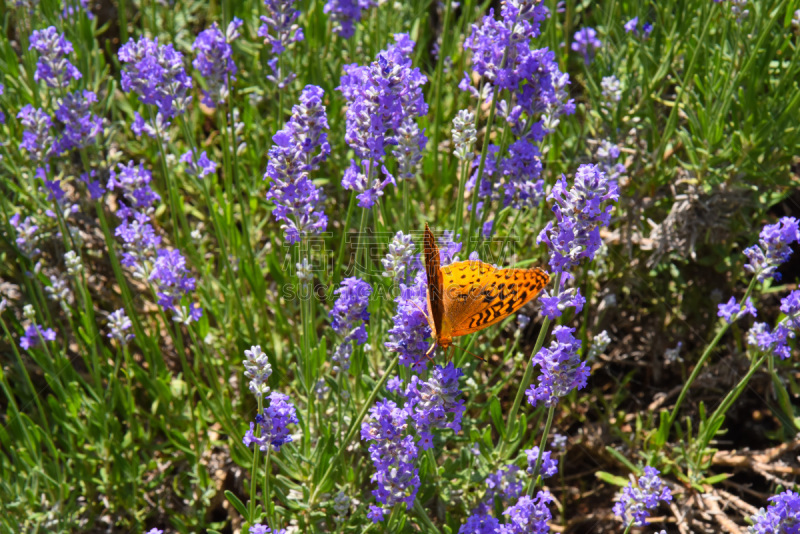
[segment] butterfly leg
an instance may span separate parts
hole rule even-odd
[[[433,359],[431,355],[433,352],[436,346],[436,342],[434,341],[428,350],[426,351],[425,356],[428,360],[429,361],[433,361]]]
[[[453,344],[450,346],[455,347],[456,347],[465,352],[485,363],[486,363],[486,360],[482,357],[470,351],[463,347]]]

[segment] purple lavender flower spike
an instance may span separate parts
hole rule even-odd
[[[285,126],[273,136],[274,145],[269,152],[269,160],[264,178],[273,180],[266,198],[276,204],[272,214],[282,224],[288,244],[298,242],[303,235],[322,232],[327,226],[327,219],[322,206],[324,197],[320,189],[315,186],[309,176],[310,172],[318,167],[319,163],[325,160],[330,152],[330,146],[327,140],[328,125],[325,107],[322,103],[323,89],[309,85],[304,88],[300,98],[300,103],[292,108],[292,116]]]
[[[389,244],[389,251],[384,259],[380,260],[384,269],[382,274],[384,277],[391,278],[395,283],[406,282],[409,274],[413,267],[414,259],[414,244],[410,235],[405,235],[399,230]]]
[[[99,180],[95,180],[97,174],[96,170],[93,170],[88,173],[81,174],[80,179],[84,184],[90,196],[90,199],[94,201],[100,199],[105,193],[105,189]]]
[[[503,515],[508,516],[509,522],[500,526],[497,532],[501,534],[546,534],[550,532],[547,522],[552,519],[552,515],[549,509],[548,504],[553,501],[553,498],[547,490],[540,490],[534,499],[526,495],[519,498],[518,502],[504,511]]]
[[[644,473],[638,480],[638,487],[634,487],[632,482],[621,491],[618,502],[613,506],[613,512],[626,524],[632,522],[639,527],[645,525],[651,511],[657,507],[660,501],[668,502],[672,500],[671,490],[662,482],[659,476],[659,471],[647,465],[644,469]]]
[[[420,480],[415,463],[418,452],[413,437],[407,434],[409,414],[406,410],[397,406],[393,401],[383,400],[370,408],[368,417],[361,425],[361,440],[370,441],[369,453],[377,472],[371,478],[379,487],[372,493],[383,507],[371,506],[369,516],[374,523],[383,519],[386,510],[398,503],[404,503],[407,509],[411,508],[420,485]]]
[[[333,293],[339,296],[330,313],[332,320],[332,329],[344,338],[332,357],[334,364],[333,371],[348,371],[353,348],[352,342],[362,346],[367,340],[367,332],[363,321],[368,321],[370,315],[366,308],[373,288],[366,282],[352,277],[343,280],[340,287]]]
[[[133,211],[148,213],[154,204],[160,201],[160,197],[149,185],[152,180],[152,173],[144,167],[141,162],[137,167],[132,160],[126,165],[119,163],[116,170],[111,169],[107,187],[111,191],[117,190],[123,197],[123,201],[118,209],[117,216],[123,219],[132,215]]]
[[[612,143],[608,140],[601,140],[597,146],[595,154],[600,170],[605,173],[609,181],[614,184],[612,188],[618,189],[620,180],[627,170],[624,163],[618,163],[621,153],[620,149],[616,144]]]
[[[474,533],[478,534],[504,532],[508,533],[527,532],[548,532],[546,523],[550,518],[550,513],[547,506],[551,499],[547,492],[540,492],[534,500],[524,495],[525,482],[520,476],[520,468],[512,463],[490,474],[486,479],[486,492],[464,525],[460,528],[459,533],[470,534]],[[504,514],[509,516],[510,522],[506,524],[502,524],[490,515],[495,506],[495,502],[498,498],[505,502],[510,502],[519,499],[516,505],[508,507]],[[551,468],[551,463],[546,464]],[[533,452],[538,453],[538,449]]]
[[[561,286],[554,295],[544,291],[541,299],[543,314],[552,319],[560,316],[567,307],[575,307],[578,312],[586,301],[577,288],[566,289],[566,283],[571,277],[569,271],[580,263],[581,259],[593,259],[602,243],[598,227],[610,223],[611,202],[618,200],[617,184],[613,181],[595,165],[581,165],[576,174],[573,186],[568,189],[566,179],[563,175],[554,186],[548,196],[548,200],[556,202],[552,209],[555,215],[555,223],[550,221],[537,238],[537,243],[545,242],[550,249],[550,265],[553,270],[561,274]]]
[[[424,451],[432,447],[432,435],[431,430],[435,428],[448,428],[456,432],[460,431],[462,417],[465,410],[464,401],[456,399],[461,392],[458,384],[459,378],[464,374],[460,368],[455,368],[451,361],[446,367],[436,366],[432,372],[429,380],[423,382],[417,375],[413,375],[405,393],[406,400],[405,409],[411,416],[421,439],[420,446]],[[452,414],[452,419],[448,419],[448,414]]]
[[[570,77],[560,71],[554,53],[546,48],[538,49],[531,48],[531,40],[539,36],[541,23],[548,14],[542,3],[526,0],[503,2],[500,19],[495,19],[493,11],[472,27],[472,32],[464,46],[472,51],[473,72],[490,85],[488,95],[478,95],[467,74],[460,88],[482,98],[492,99],[492,92],[507,89],[501,93],[497,105],[498,116],[506,121],[517,140],[510,143],[508,156],[499,155],[499,147],[491,144],[478,191],[479,198],[501,201],[504,207],[511,206],[517,209],[536,207],[544,198],[544,183],[540,176],[542,168],[540,151],[537,144],[558,125],[560,115],[574,113],[574,102],[569,98],[566,89]],[[473,161],[474,172],[467,185],[469,190],[474,190],[479,162]]]
[[[524,138],[516,141],[510,145],[508,157],[504,158],[500,164],[500,169],[505,178],[502,187],[503,207],[511,206],[516,209],[537,208],[545,198],[544,183],[543,179],[534,177],[540,176],[542,167],[539,148],[528,139]]]
[[[56,145],[55,150],[60,156],[73,149],[79,149],[95,143],[98,137],[102,136],[104,132],[104,126],[102,118],[92,113],[91,106],[97,102],[97,95],[93,92],[85,90],[66,94],[59,102],[55,114],[56,119],[65,126],[61,136]]]
[[[749,314],[756,318],[757,312],[749,296],[744,303],[740,305],[734,296],[726,303],[718,305],[718,316],[724,319],[729,324],[731,324],[746,314]]]
[[[410,56],[414,46],[407,34],[396,34],[395,43],[379,53],[377,59],[368,66],[346,65],[339,88],[348,103],[345,140],[361,161],[360,165],[353,161],[343,177],[342,186],[359,192],[359,207],[371,207],[388,184],[395,184],[395,179],[384,167],[387,148],[393,147],[393,154],[398,161],[400,179],[408,179],[414,176],[427,139],[415,122],[429,111],[421,89],[428,79],[416,68],[412,68]],[[378,178],[381,171],[385,179]]]
[[[385,516],[385,510],[382,508],[372,504],[369,505],[369,510],[367,514],[367,518],[371,520],[374,523],[378,523],[384,520]]]
[[[208,89],[203,91],[202,103],[212,108],[225,101],[228,95],[228,80],[234,81],[237,69],[232,57],[232,49],[229,43],[239,35],[237,30],[243,22],[235,17],[224,36],[216,22],[209,28],[201,32],[191,48],[198,53],[192,64],[205,79]]]
[[[493,9],[482,19],[481,24],[472,24],[472,32],[464,46],[473,51],[473,71],[493,84],[496,88],[513,90],[529,73],[523,65],[529,59],[530,49],[528,44],[530,40],[539,36],[541,23],[547,16],[547,10],[541,2],[526,0],[504,2],[501,9],[501,19],[495,19]]]
[[[421,130],[413,117],[408,116],[403,119],[401,124],[397,129],[397,133],[396,137],[397,145],[393,148],[392,153],[396,159],[398,164],[398,178],[402,180],[407,180],[412,179],[416,176],[422,157],[422,153],[427,143],[427,138],[424,134],[424,130]]]
[[[768,499],[771,503],[766,510],[762,508],[750,518],[753,524],[747,531],[751,534],[797,534],[800,530],[800,494],[787,490]]]
[[[50,87],[66,88],[72,80],[81,79],[81,74],[78,70],[66,57],[74,51],[71,44],[53,25],[43,30],[35,30],[31,33],[29,50],[36,50],[41,54],[37,62],[37,67],[34,76],[35,81],[43,81]]]
[[[159,299],[158,304],[165,308],[172,309],[178,305],[183,295],[190,293],[195,290],[195,279],[189,275],[189,271],[186,266],[186,260],[178,250],[159,249],[150,276],[150,281],[155,282]]]
[[[562,326],[558,326],[552,331],[555,338],[549,348],[544,347],[533,357],[533,364],[540,366],[539,384],[530,386],[526,392],[529,403],[534,406],[541,402],[546,406],[552,406],[574,389],[581,389],[586,386],[587,380],[590,372],[584,361],[580,360],[578,353],[582,343],[572,335],[575,329]]]
[[[602,47],[602,42],[598,39],[596,30],[590,27],[579,29],[574,35],[574,40],[571,46],[571,50],[579,52],[583,55],[585,64],[588,65],[592,62],[596,50]]]
[[[643,23],[640,31],[639,26],[639,21],[638,17],[634,17],[634,18],[627,22],[624,26],[626,33],[632,33],[638,37],[642,37],[645,41],[649,36],[653,29],[653,25],[648,22]]]
[[[554,320],[562,315],[567,308],[574,308],[574,313],[580,313],[585,303],[585,298],[581,295],[580,288],[566,288],[567,281],[564,276],[560,291],[553,297],[548,290],[543,290],[539,299],[541,306],[541,314],[549,319]]]
[[[426,340],[430,337],[431,333],[427,320],[422,310],[426,309],[427,303],[427,280],[424,271],[419,270],[409,284],[399,283],[400,293],[396,298],[397,310],[392,322],[393,326],[389,331],[389,340],[385,344],[387,349],[400,354],[400,364],[408,366],[414,371],[418,372],[425,368],[427,362],[424,355],[431,344]]]
[[[27,216],[23,221],[20,214],[16,212],[9,220],[11,226],[15,229],[16,235],[15,242],[17,246],[24,255],[30,259],[38,255],[41,251],[38,247],[40,236],[38,232],[39,227],[31,216]]]
[[[125,313],[125,310],[121,308],[109,314],[108,319],[109,332],[106,336],[110,339],[116,339],[122,346],[135,337],[133,335],[126,332],[132,327],[132,323]]]
[[[487,490],[478,509],[489,512],[492,509],[495,498],[501,498],[502,500],[509,501],[516,499],[523,493],[525,486],[523,480],[519,478],[520,469],[517,465],[509,464],[488,475],[485,481]]]
[[[483,224],[481,233],[484,240],[490,240],[494,232],[494,221],[490,220]]]
[[[794,290],[781,300],[781,305],[780,309],[787,317],[783,320],[787,325],[796,330],[800,330],[800,290]]]
[[[551,444],[551,448],[555,449],[555,450],[563,452],[566,448],[567,442],[567,436],[559,433],[555,433],[552,440]]]
[[[72,203],[67,196],[65,191],[61,188],[62,180],[48,180],[43,172],[39,177],[43,180],[45,187],[47,200],[52,202],[57,209],[67,218],[71,215],[79,211],[79,207],[76,203]],[[46,209],[45,214],[52,219],[58,218],[56,212],[51,209]]]
[[[458,534],[495,534],[498,530],[500,526],[500,522],[495,518],[483,512],[478,512],[469,516],[466,521],[459,529]]]
[[[547,198],[555,203],[552,209],[555,215],[555,223],[550,221],[537,238],[537,243],[546,243],[551,250],[550,265],[554,271],[567,272],[584,258],[592,259],[602,243],[599,234],[599,226],[609,224],[612,206],[603,203],[618,200],[619,194],[615,185],[596,165],[581,165],[576,174],[572,187],[568,188],[566,178],[563,174],[554,186]]]
[[[124,250],[121,260],[122,265],[132,269],[135,276],[153,284],[157,295],[159,305],[166,309],[173,311],[173,320],[186,324],[199,320],[202,315],[202,309],[194,303],[187,306],[181,304],[182,298],[195,290],[195,279],[190,275],[185,259],[179,250],[160,248],[161,240],[151,225],[150,215],[153,211],[153,205],[161,199],[150,187],[152,176],[141,164],[137,167],[130,161],[127,165],[119,164],[117,169],[111,171],[107,186],[111,191],[117,190],[119,195],[117,214],[121,221],[115,230],[115,235],[122,240]]]
[[[250,427],[243,439],[243,443],[248,447],[252,444],[256,444],[261,451],[266,451],[271,444],[274,451],[280,451],[281,446],[292,441],[292,437],[289,432],[288,424],[299,424],[294,405],[289,400],[289,396],[273,391],[269,396],[270,402],[269,407],[265,408],[263,413],[256,416],[255,423],[251,422]],[[256,423],[261,427],[260,437],[255,436],[254,432]]]
[[[791,350],[788,345],[789,339],[795,339],[797,330],[800,330],[800,291],[794,290],[781,300],[781,310],[786,316],[771,330],[766,323],[755,323],[748,332],[747,337],[748,344],[766,353],[770,352],[782,359],[788,359],[791,355]]]
[[[216,163],[208,158],[206,151],[203,151],[199,156],[193,155],[191,150],[184,153],[179,160],[186,165],[186,173],[192,176],[196,176],[198,179],[202,179],[209,175],[215,173],[217,165]]]
[[[94,20],[94,15],[89,8],[89,0],[79,0],[73,3],[67,2],[62,3],[63,7],[60,18],[64,21],[70,21],[75,20],[80,13],[84,13],[88,20]]]
[[[245,369],[245,376],[250,379],[249,386],[249,390],[257,397],[263,398],[271,392],[268,384],[268,380],[272,373],[272,369],[267,356],[261,349],[260,345],[256,345],[244,351],[246,358],[243,362]]]
[[[378,5],[375,0],[327,0],[323,9],[324,13],[328,14],[333,24],[333,32],[345,39],[349,39],[355,34],[355,25],[362,20],[364,11]]]
[[[121,86],[124,92],[133,92],[138,95],[142,103],[156,106],[159,115],[166,121],[185,112],[191,100],[192,81],[185,71],[183,63],[183,55],[175,50],[172,45],[159,45],[157,39],[151,40],[146,37],[142,37],[137,41],[131,40],[120,48],[118,55],[123,67],[121,78]]]
[[[291,43],[302,41],[304,37],[303,31],[296,22],[301,12],[294,8],[295,0],[263,0],[268,15],[259,17],[263,23],[258,30],[258,36],[264,38],[266,44],[270,44],[272,55],[281,55]]]
[[[778,223],[764,226],[760,234],[759,244],[745,249],[744,253],[750,261],[743,267],[749,272],[754,273],[760,283],[770,278],[780,282],[781,276],[776,269],[788,260],[791,254],[791,244],[800,241],[800,230],[797,219],[793,217],[782,217]]]
[[[363,160],[364,172],[360,172],[359,168],[356,164],[355,160],[351,160],[351,164],[345,171],[342,181],[342,185],[344,189],[357,192],[358,206],[364,208],[371,208],[380,197],[383,196],[383,191],[388,184],[397,185],[394,177],[388,172],[384,166],[381,167],[385,177],[383,180],[375,177],[370,184],[368,177],[378,173],[370,172],[370,160]],[[372,169],[376,166],[373,164]]]
[[[286,534],[286,529],[279,529],[275,530],[264,524],[256,523],[249,528],[249,534]]]
[[[543,478],[552,476],[558,473],[558,460],[551,458],[551,451],[543,451],[540,468],[540,473]],[[539,446],[534,446],[533,448],[523,451],[526,453],[528,464],[527,473],[532,475],[539,452]]]
[[[53,125],[51,118],[42,108],[35,108],[28,103],[18,112],[17,117],[20,121],[23,127],[23,136],[19,148],[26,150],[29,154],[33,162],[42,162],[46,163],[58,150],[57,141],[51,130]]]
[[[21,336],[19,344],[22,349],[27,350],[34,348],[44,341],[54,341],[56,338],[56,334],[54,330],[50,328],[44,329],[43,326],[32,323],[25,328],[23,336]]]

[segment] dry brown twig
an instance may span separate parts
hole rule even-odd
[[[748,469],[759,474],[768,480],[776,484],[781,484],[785,486],[791,486],[794,482],[784,477],[791,476],[800,476],[800,467],[788,465],[778,459],[784,454],[800,447],[800,438],[763,451],[717,451],[712,458],[712,465],[732,467],[739,469]]]
[[[724,511],[720,507],[718,502],[722,499],[719,493],[712,486],[704,486],[706,494],[699,494],[699,500],[701,504],[707,508],[708,512],[717,524],[718,524],[727,532],[731,534],[747,534],[742,528],[730,519]]]

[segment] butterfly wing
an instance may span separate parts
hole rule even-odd
[[[500,321],[515,312],[528,302],[537,296],[550,280],[549,274],[540,269],[497,269],[488,264],[478,261],[461,261],[442,268],[444,296],[445,327],[453,337],[466,335],[475,332]]]
[[[428,289],[427,294],[429,311],[432,322],[433,338],[438,341],[442,330],[442,320],[444,313],[443,288],[443,275],[440,266],[440,254],[433,235],[426,222],[424,237],[424,252]]]

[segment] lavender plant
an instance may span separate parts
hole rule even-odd
[[[794,251],[800,240],[794,197],[800,102],[797,6],[776,0],[758,2],[565,3],[509,0],[488,7],[475,2],[391,3],[361,0],[113,4],[69,0],[58,5],[29,1],[8,4],[0,44],[0,394],[4,414],[0,442],[0,530],[12,532],[386,532],[537,533],[579,530],[652,530],[792,532],[796,522],[797,347],[800,307]],[[441,265],[477,259],[497,267],[542,267],[553,280],[533,304],[477,333],[458,337],[451,351],[432,350],[428,286],[419,238],[426,222],[438,233]]]

